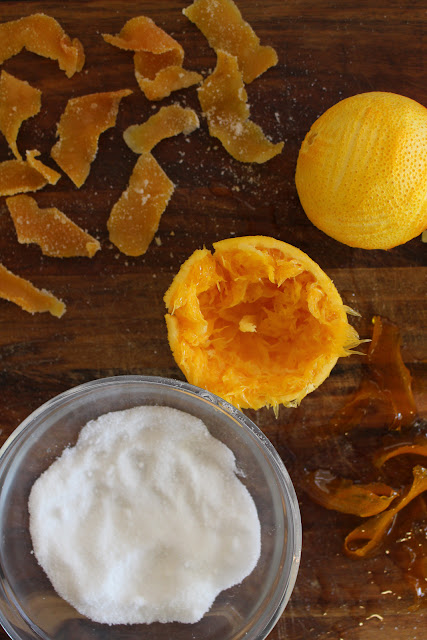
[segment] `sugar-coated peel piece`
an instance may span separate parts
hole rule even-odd
[[[34,198],[26,195],[19,195],[5,199],[15,227],[19,244],[35,243],[39,245],[44,255],[63,258],[80,256],[91,257],[101,248],[98,241],[87,233],[55,207],[42,209],[39,208]]]
[[[223,50],[237,57],[239,67],[242,72],[244,83],[249,83],[269,68],[276,65],[278,61],[277,52],[270,46],[261,46],[259,38],[248,23],[244,20],[236,4],[231,0],[195,0],[193,4],[183,10],[184,15],[197,26],[207,39],[211,47],[216,51]]]
[[[26,153],[26,160],[29,166],[38,171],[45,179],[48,184],[55,185],[61,177],[61,174],[44,164],[36,158],[41,154],[38,150],[28,150]]]
[[[210,134],[219,139],[227,151],[236,159],[242,162],[264,163],[281,152],[283,148],[283,142],[274,144],[267,139],[261,128],[249,119],[249,107],[247,103],[247,95],[236,57],[224,51],[219,50],[216,68],[212,74],[206,79],[198,90],[199,100],[203,111],[207,117]]]
[[[34,116],[40,111],[41,103],[41,91],[31,86],[28,82],[20,80],[2,69],[0,76],[0,130],[5,137],[15,157],[20,160],[22,159],[17,147],[16,141],[20,127],[23,121]]]
[[[107,34],[103,34],[104,39],[111,44],[120,48],[136,52],[134,57],[135,75],[141,89],[149,100],[159,100],[168,96],[174,91],[189,87],[202,81],[202,76],[196,72],[183,69],[184,51],[181,45],[163,30],[155,24],[153,20],[145,16],[139,16],[128,20],[118,35],[114,36]]]
[[[41,13],[29,15],[20,19],[0,24],[0,64],[11,57],[18,54],[24,48],[35,54],[58,61],[59,67],[66,73],[67,77],[72,77],[74,73],[82,70],[85,60],[83,46],[77,38],[71,39],[64,31],[58,22],[52,17]]]
[[[145,253],[158,228],[161,216],[166,207],[175,187],[150,153],[144,153],[138,159],[131,176],[128,186],[112,209],[108,222],[108,227],[110,240],[123,253],[130,256],[139,256]]]
[[[27,151],[27,161],[14,159],[0,163],[0,196],[11,196],[20,193],[30,192],[39,190],[48,184],[56,184],[61,175],[35,158],[40,153],[34,149],[33,151]]]
[[[183,133],[187,135],[191,133],[199,127],[199,120],[197,114],[191,108],[184,108],[176,104],[163,107],[142,124],[138,125],[132,125],[125,130],[124,135],[124,140],[131,150],[137,153],[149,153],[159,142],[165,138],[175,136]]]
[[[27,280],[14,274],[0,263],[0,297],[18,305],[23,309],[31,313],[48,311],[54,316],[59,318],[63,315],[66,309],[65,304],[48,291],[39,289]]]
[[[115,125],[121,99],[131,94],[132,90],[120,90],[113,92],[106,92],[90,94],[70,99],[60,119],[57,129],[59,139],[51,150],[51,156],[75,184],[79,188],[83,185],[89,174],[91,164],[96,157],[99,135]]]

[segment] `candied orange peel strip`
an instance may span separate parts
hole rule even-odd
[[[139,125],[132,125],[125,130],[123,136],[126,143],[133,152],[140,154],[149,152],[164,138],[176,136],[182,133],[188,135],[198,128],[200,124],[197,114],[191,108],[183,108],[177,104],[163,107],[156,113],[143,123]]]
[[[48,311],[54,316],[59,318],[63,315],[66,309],[65,304],[48,291],[39,289],[27,280],[14,274],[0,263],[0,298],[4,299],[19,305],[22,309],[31,313]]]
[[[174,189],[173,184],[150,153],[143,153],[138,159],[133,171],[127,188],[113,207],[107,224],[111,242],[123,253],[130,256],[139,256],[145,253],[158,228],[161,216],[166,207]]]
[[[260,75],[269,68],[276,65],[278,61],[277,52],[270,46],[261,46],[260,41],[250,25],[244,20],[236,4],[231,0],[195,0],[193,4],[183,10],[183,14],[198,27],[207,39],[210,45],[215,51],[224,50],[237,58],[239,67],[243,75],[243,81],[247,84]]]
[[[39,190],[48,184],[56,184],[60,177],[60,174],[45,165],[34,157],[40,155],[39,151],[34,150],[32,151],[27,151],[27,160],[11,160],[0,163],[0,196],[11,196],[20,193],[30,192]]]
[[[83,46],[77,38],[71,39],[64,31],[58,22],[52,17],[40,13],[24,17],[20,19],[0,24],[0,64],[19,53],[24,48],[29,51],[43,57],[49,58],[57,61],[61,70],[65,71],[67,77],[72,77],[74,73],[82,70],[85,60]]]
[[[16,159],[22,160],[22,157],[18,150],[16,142],[19,130],[23,121],[34,116],[40,111],[41,105],[41,91],[31,86],[28,82],[20,80],[2,69],[0,76],[0,130],[5,137]]]
[[[180,44],[154,23],[152,19],[145,16],[139,16],[128,20],[118,35],[103,34],[103,38],[111,44],[122,49],[134,51],[135,76],[141,89],[149,100],[160,100],[170,95],[174,91],[185,88],[201,82],[202,76],[196,72],[185,70],[182,66],[184,58],[184,50]]]
[[[328,470],[321,469],[307,474],[305,478],[304,485],[307,492],[314,501],[326,508],[363,517],[373,516],[384,511],[398,495],[397,491],[385,484],[377,482],[366,484],[354,484],[351,480],[338,478]]]
[[[89,174],[91,165],[96,156],[99,136],[108,129],[115,126],[119,105],[122,98],[131,95],[132,90],[121,90],[117,91],[90,94],[74,98],[69,100],[58,124],[57,131],[59,139],[51,150],[51,156],[75,184],[79,188],[83,185]]]
[[[402,496],[398,499],[396,504],[385,511],[371,518],[355,529],[345,538],[344,547],[345,552],[350,556],[359,557],[364,557],[369,555],[375,551],[391,527],[397,513],[410,503],[416,497],[427,490],[427,469],[418,465],[413,468],[414,479],[412,484]]]
[[[242,162],[251,162],[262,163],[269,160],[281,152],[283,148],[283,142],[274,144],[267,139],[261,128],[249,119],[250,110],[247,101],[247,95],[236,58],[224,51],[218,50],[218,56],[217,65],[213,73],[206,79],[198,90],[199,100],[203,111],[206,115],[211,136],[217,137],[229,153],[236,159]]]
[[[417,438],[414,442],[408,442],[398,443],[380,450],[374,456],[374,462],[377,467],[382,467],[388,460],[401,455],[415,455],[425,457],[427,457],[427,436]]]
[[[19,244],[35,243],[39,245],[44,255],[63,258],[80,256],[91,257],[101,248],[98,241],[87,233],[56,208],[40,209],[33,197],[23,195],[19,195],[5,199],[15,227]]]

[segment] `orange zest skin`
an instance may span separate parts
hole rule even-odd
[[[217,65],[215,69],[198,90],[198,96],[203,111],[207,118],[210,135],[218,138],[229,153],[237,160],[244,162],[264,163],[280,153],[283,148],[283,142],[274,144],[267,139],[261,128],[249,119],[249,107],[247,103],[247,94],[245,90],[241,73],[238,68],[237,58],[222,50],[218,51]]]
[[[126,143],[135,153],[149,153],[159,142],[165,138],[175,136],[182,133],[186,135],[191,133],[199,127],[199,120],[196,113],[191,109],[182,107],[178,105],[171,105],[162,108],[143,123],[139,125],[132,125],[126,129],[123,136]]]
[[[2,70],[0,77],[0,130],[5,137],[16,159],[22,160],[21,154],[19,153],[16,142],[19,130],[23,121],[34,116],[40,111],[41,105],[41,91],[33,87],[26,82],[18,79]]]
[[[236,57],[245,83],[249,83],[269,68],[277,64],[278,60],[276,51],[270,46],[261,46],[260,41],[250,25],[244,20],[236,4],[231,0],[195,0],[193,4],[183,10],[184,15],[198,27],[207,39],[211,47],[216,51],[223,50]]]
[[[91,257],[101,248],[98,241],[87,233],[56,208],[40,209],[32,197],[24,195],[19,195],[5,199],[16,230],[18,242],[22,244],[35,243],[39,245],[44,255],[63,258],[80,256]]]
[[[20,52],[23,48],[38,55],[58,61],[59,67],[66,73],[67,77],[71,77],[83,68],[85,60],[83,46],[76,37],[72,41],[56,20],[50,16],[40,13],[27,16],[17,20],[0,24],[0,64]]]
[[[41,290],[37,288],[27,280],[10,272],[7,268],[0,264],[0,297],[18,305],[24,310],[31,313],[48,311],[54,316],[60,318],[64,313],[66,309],[64,303],[49,292],[45,290]]]
[[[30,192],[39,190],[48,184],[56,184],[60,177],[60,174],[45,165],[34,157],[41,154],[37,151],[27,151],[27,160],[11,160],[0,163],[0,196],[11,196],[20,193]]]
[[[58,140],[51,150],[51,156],[75,184],[79,188],[83,185],[89,175],[91,164],[96,157],[99,136],[108,129],[115,126],[119,105],[122,98],[131,95],[132,90],[121,90],[119,91],[90,94],[70,99],[60,119],[57,129]]]

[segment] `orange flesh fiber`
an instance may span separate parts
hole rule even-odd
[[[65,311],[65,306],[63,302],[47,291],[38,289],[28,281],[14,274],[0,263],[0,298],[4,299],[19,305],[22,309],[31,313],[48,311],[55,317],[61,317]]]
[[[145,153],[140,155],[130,178],[128,187],[113,207],[107,224],[109,232],[110,241],[123,253],[130,256],[139,256],[145,253],[158,228],[161,216],[174,190],[174,186],[150,153]]]
[[[139,125],[132,125],[126,129],[123,136],[126,143],[134,153],[149,153],[162,139],[183,133],[187,135],[191,133],[199,127],[199,120],[196,113],[191,109],[182,107],[178,105],[171,105],[162,108],[156,113],[143,123]]]
[[[237,59],[224,51],[218,50],[217,65],[213,73],[206,79],[198,90],[199,100],[203,111],[207,118],[210,135],[218,138],[229,153],[237,160],[244,162],[264,163],[281,152],[283,148],[283,142],[274,144],[267,139],[261,128],[249,119],[249,107],[247,103],[247,94],[244,87],[241,73],[238,68]]]
[[[58,123],[57,132],[59,139],[51,150],[51,156],[75,184],[79,188],[83,185],[89,174],[91,165],[96,156],[99,136],[108,129],[115,126],[119,105],[122,98],[131,94],[132,90],[121,90],[119,91],[90,94],[70,99]]]
[[[38,55],[58,61],[59,67],[66,73],[67,77],[71,77],[83,68],[85,58],[82,43],[75,37],[72,41],[56,20],[44,14],[35,14],[16,20],[0,24],[0,64],[11,57],[18,54],[23,48]]]
[[[231,0],[195,0],[193,4],[183,10],[184,15],[197,26],[207,39],[211,47],[216,51],[223,50],[236,57],[245,83],[249,83],[269,68],[276,65],[278,61],[276,50],[269,46],[261,46],[260,41],[250,25],[244,20],[236,4]]]
[[[32,197],[24,195],[20,195],[5,199],[14,224],[19,242],[23,244],[34,243],[39,245],[44,255],[63,258],[80,256],[91,257],[101,248],[98,241],[80,228],[64,214],[56,208],[40,209]]]
[[[16,159],[22,160],[21,154],[19,153],[16,142],[19,130],[23,121],[34,116],[40,111],[41,105],[41,91],[33,87],[27,82],[18,79],[2,70],[0,77],[0,130],[5,137]]]

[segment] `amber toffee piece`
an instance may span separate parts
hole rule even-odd
[[[175,187],[150,153],[144,153],[138,159],[131,176],[128,186],[112,209],[108,222],[108,227],[110,240],[123,253],[130,256],[139,256],[145,253],[158,228],[161,216],[166,207]]]
[[[0,196],[11,196],[20,193],[30,192],[39,190],[48,184],[56,184],[60,177],[60,174],[45,165],[41,161],[36,160],[35,156],[40,155],[38,151],[34,150],[27,152],[27,160],[11,160],[0,163]]]
[[[169,106],[163,107],[142,124],[138,125],[132,125],[125,130],[124,135],[124,140],[131,150],[137,153],[148,153],[164,138],[176,136],[182,133],[188,135],[198,128],[200,124],[197,114],[191,108],[184,108],[175,104]]]
[[[249,162],[264,163],[281,152],[283,147],[283,142],[275,144],[269,141],[264,134],[261,128],[249,119],[250,112],[241,72],[238,67],[237,58],[224,51],[219,50],[216,68],[212,74],[206,79],[198,90],[199,100],[203,111],[207,118],[210,134],[219,139],[227,151],[236,159],[242,162]]]
[[[63,258],[80,256],[91,257],[101,248],[99,242],[87,233],[56,208],[50,208],[40,209],[33,197],[25,195],[19,195],[5,199],[17,233],[18,242],[22,244],[35,243],[39,245],[44,255]]]
[[[40,111],[41,103],[41,91],[31,86],[28,82],[20,80],[3,70],[0,75],[0,130],[5,137],[14,155],[17,159],[22,160],[21,154],[19,153],[16,142],[19,130],[23,121],[34,116]]]
[[[63,302],[47,291],[38,289],[28,281],[12,273],[0,263],[0,297],[16,304],[26,311],[32,313],[49,311],[53,316],[60,317],[64,314],[66,308]]]
[[[0,64],[19,53],[24,48],[29,51],[43,57],[57,60],[60,68],[70,77],[83,68],[85,58],[82,44],[77,38],[71,39],[64,31],[58,22],[52,17],[40,13],[27,16],[20,19],[0,24]]]
[[[51,156],[75,184],[79,188],[83,185],[89,174],[91,164],[96,157],[99,136],[108,129],[115,126],[119,105],[122,98],[131,94],[132,90],[120,90],[120,91],[89,94],[75,98],[69,100],[64,112],[61,117],[57,129],[59,139],[51,150]]]
[[[210,45],[215,51],[223,50],[237,57],[239,68],[242,72],[244,83],[249,83],[269,68],[276,65],[278,61],[277,52],[270,46],[261,46],[260,41],[250,25],[244,20],[236,4],[231,0],[195,0],[192,5],[183,10],[184,15],[200,29],[207,39]]]

